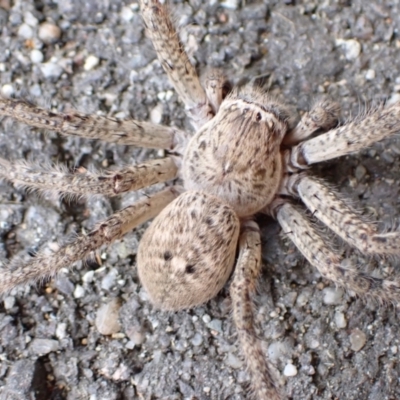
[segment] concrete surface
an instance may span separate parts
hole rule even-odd
[[[101,253],[102,264],[92,261],[64,272],[53,282],[13,292],[0,303],[0,399],[88,399],[92,400],[135,399],[246,399],[249,379],[242,362],[230,313],[230,301],[227,288],[207,305],[185,312],[173,313],[157,312],[147,301],[135,271],[135,255],[143,227]],[[182,27],[182,37],[200,72],[208,65],[225,68],[235,83],[261,74],[269,85],[271,93],[284,99],[295,114],[306,111],[317,96],[328,95],[342,104],[344,119],[365,109],[369,102],[400,99],[400,1],[348,1],[205,1],[193,0],[185,3],[173,1],[174,18]],[[2,91],[60,111],[75,109],[85,112],[157,120],[189,129],[183,110],[156,58],[149,41],[145,37],[137,3],[119,0],[56,1],[0,0],[0,82]],[[364,302],[338,290],[316,272],[281,234],[276,222],[262,217],[264,271],[256,301],[260,337],[265,341],[265,352],[274,362],[288,396],[293,399],[399,399],[399,308]],[[100,197],[68,203],[44,196],[39,197],[0,183],[0,260],[36,251],[76,232],[88,231],[98,221],[137,198],[138,193],[111,200]],[[399,139],[393,138],[355,155],[324,164],[314,170],[384,225],[399,226]],[[56,162],[68,165],[100,168],[129,164],[157,154],[122,146],[57,136],[3,120],[0,129],[0,155],[12,159],[33,159],[40,163]],[[101,335],[95,325],[97,311],[114,298],[119,302],[120,332],[112,337]],[[398,261],[370,260],[340,245],[343,255],[357,259],[361,268],[381,268],[390,275],[398,266]],[[61,28],[62,37],[47,45],[39,36],[39,25],[46,20]]]

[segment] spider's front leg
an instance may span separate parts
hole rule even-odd
[[[168,7],[157,0],[141,0],[141,10],[148,34],[157,53],[158,58],[180,98],[184,102],[186,110],[196,130],[202,126],[213,117],[218,110],[219,106],[227,91],[226,80],[223,74],[211,71],[205,81],[206,91],[202,86],[194,66],[191,63],[181,43],[177,32],[170,18]]]
[[[233,314],[234,320],[243,352],[252,378],[252,386],[257,399],[262,400],[281,400],[281,396],[280,389],[277,384],[277,379],[273,376],[272,369],[268,363],[263,352],[261,342],[258,338],[254,327],[253,304],[251,296],[255,290],[257,280],[262,268],[261,255],[261,241],[259,227],[254,221],[247,221],[242,224],[242,232],[239,241],[239,256],[236,265],[230,290],[232,300]]]
[[[314,133],[318,131],[327,131],[335,127],[339,123],[340,109],[339,103],[328,100],[321,100],[314,103],[310,110],[303,115],[297,126],[285,135],[282,143],[286,146],[290,146],[298,143],[308,138]]]

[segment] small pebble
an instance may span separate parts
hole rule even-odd
[[[119,312],[121,305],[118,299],[114,298],[106,304],[103,304],[99,309],[96,316],[95,325],[97,329],[101,334],[106,335],[111,335],[116,333],[120,331],[121,327],[119,321]]]
[[[20,26],[17,33],[20,38],[25,39],[31,39],[33,36],[33,30],[30,26],[25,23],[24,23],[20,25]]]
[[[225,362],[226,362],[227,365],[234,369],[241,369],[243,365],[243,361],[233,354],[232,353],[228,353],[228,355]]]
[[[162,103],[158,103],[150,112],[150,121],[155,124],[159,124],[162,122],[163,112],[163,107]]]
[[[13,96],[14,92],[14,87],[10,84],[4,84],[1,89],[1,94],[6,98],[11,98]]]
[[[30,26],[32,27],[36,27],[37,26],[39,21],[38,20],[31,12],[28,11],[24,13],[24,22]]]
[[[203,342],[203,336],[201,334],[197,333],[196,333],[194,337],[191,340],[192,345],[195,346],[200,346]]]
[[[323,290],[323,300],[324,304],[329,305],[338,305],[342,303],[343,290],[339,288],[332,288],[328,287]]]
[[[286,348],[284,344],[280,342],[274,342],[269,345],[268,350],[268,357],[271,361],[275,362],[282,358],[286,352]]]
[[[209,315],[208,314],[204,314],[202,317],[203,322],[207,324],[210,323],[211,319]]]
[[[60,340],[64,339],[66,336],[66,332],[67,324],[65,323],[59,323],[58,325],[57,323],[56,331],[55,333],[57,338]]]
[[[89,283],[93,282],[94,278],[94,272],[95,271],[91,270],[87,272],[83,275],[82,280],[85,283]]]
[[[357,40],[353,39],[346,40],[340,39],[338,40],[337,41],[337,45],[342,46],[344,50],[346,59],[349,61],[353,61],[358,58],[361,52],[361,45]]]
[[[290,363],[291,364],[287,364],[284,369],[283,374],[288,377],[296,376],[298,371],[297,370],[296,366]]]
[[[7,296],[4,300],[3,305],[4,303],[4,308],[7,310],[9,310],[13,308],[15,304],[15,297],[13,296]]]
[[[34,49],[33,49],[30,54],[30,58],[32,62],[32,63],[37,64],[42,63],[44,58],[43,54],[40,50]]]
[[[358,181],[361,181],[364,176],[366,175],[367,171],[365,167],[361,164],[357,166],[355,172],[355,176]]]
[[[101,288],[104,290],[108,291],[112,289],[115,285],[117,276],[118,276],[118,271],[114,268],[108,272],[108,274],[102,279],[101,284]]]
[[[234,10],[236,10],[238,8],[239,4],[239,0],[226,0],[221,3],[221,6],[227,9]]]
[[[93,55],[89,55],[86,59],[83,67],[85,71],[89,71],[98,66],[100,61],[99,58]]]
[[[371,69],[368,69],[365,75],[365,78],[370,81],[375,79],[376,75],[375,70]]]
[[[73,295],[76,299],[84,297],[85,293],[85,289],[80,285],[76,285]]]
[[[30,345],[30,350],[33,354],[40,355],[44,355],[58,350],[59,348],[59,343],[57,340],[36,338],[34,339],[33,339]]]
[[[366,334],[357,328],[351,332],[350,336],[350,340],[351,348],[353,351],[357,351],[361,350],[364,346],[366,342]]]
[[[39,38],[44,42],[44,43],[49,44],[53,43],[60,39],[61,35],[61,30],[57,25],[47,22],[45,22],[40,25],[38,33]]]
[[[388,100],[387,99],[386,105],[392,105],[400,101],[400,93],[396,93],[392,94]]]
[[[120,13],[122,20],[124,20],[126,22],[130,22],[134,15],[134,13],[130,6],[124,6],[126,7],[122,7],[121,14]]]
[[[343,312],[337,311],[334,316],[334,321],[337,327],[337,328],[342,329],[346,327],[347,326],[347,322],[345,316]]]
[[[143,344],[146,338],[145,334],[142,328],[140,327],[134,326],[130,328],[129,328],[127,332],[127,334],[130,340],[134,345],[139,346]]]
[[[55,280],[55,286],[60,293],[70,296],[74,291],[76,287],[74,285],[68,277],[63,274],[58,274]]]
[[[220,333],[222,333],[222,321],[218,319],[214,319],[208,323],[208,327],[211,329]]]
[[[46,63],[40,64],[40,69],[45,78],[54,78],[56,79],[60,77],[63,72],[63,68],[57,64],[56,64],[52,62],[48,62]]]

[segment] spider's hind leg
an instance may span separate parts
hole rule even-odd
[[[177,187],[171,187],[142,200],[117,212],[102,222],[92,231],[87,235],[83,235],[79,236],[71,242],[63,245],[51,255],[39,253],[33,258],[28,261],[23,261],[16,259],[12,260],[10,264],[0,270],[0,294],[9,292],[12,289],[19,286],[37,282],[45,277],[52,276],[59,272],[62,268],[71,266],[75,262],[83,259],[103,245],[107,245],[119,239],[125,234],[130,231],[135,227],[154,217],[169,203],[179,194]]]
[[[277,199],[269,206],[284,231],[293,242],[310,264],[317,268],[321,275],[329,279],[344,288],[352,291],[358,295],[371,297],[381,302],[390,303],[400,303],[400,277],[396,276],[392,278],[378,278],[359,270],[357,266],[342,263],[339,255],[329,248],[325,240],[316,230],[310,220],[295,207],[286,200],[282,199]]]
[[[230,290],[232,300],[234,321],[237,328],[239,338],[241,345],[252,380],[252,388],[257,399],[264,400],[280,400],[282,397],[276,379],[273,375],[272,370],[266,359],[262,349],[261,341],[257,336],[254,325],[253,306],[251,296],[255,289],[258,277],[261,271],[261,241],[259,227],[254,221],[247,221],[242,224],[242,232],[239,241],[239,255],[233,277],[233,281]]]

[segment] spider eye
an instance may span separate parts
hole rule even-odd
[[[260,112],[258,112],[256,116],[256,121],[259,122],[262,118],[262,116]]]

